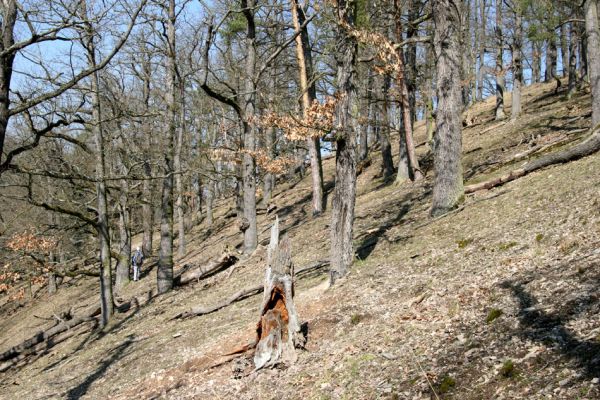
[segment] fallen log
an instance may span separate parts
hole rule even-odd
[[[238,257],[228,252],[219,257],[221,258],[211,261],[208,264],[198,267],[187,269],[175,276],[173,280],[175,286],[182,286],[194,281],[197,281],[211,276],[228,268],[233,265],[238,261]]]
[[[511,171],[507,174],[481,183],[465,186],[465,194],[472,193],[480,190],[489,189],[499,186],[517,179],[537,170],[553,165],[573,161],[583,157],[588,156],[600,150],[600,124],[593,129],[591,134],[588,138],[577,144],[567,149],[561,150],[551,153],[529,162],[521,168]]]
[[[191,317],[206,315],[219,310],[244,299],[258,294],[263,291],[264,287],[262,283],[254,286],[243,289],[235,293],[225,300],[224,301],[212,306],[199,306],[175,315],[171,320],[180,319],[185,319]],[[329,260],[321,260],[299,270],[294,275],[299,278],[329,265]]]
[[[40,331],[30,338],[19,344],[0,354],[0,362],[10,361],[7,368],[15,364],[11,361],[17,357],[19,361],[28,355],[33,353],[37,345],[48,341],[61,333],[74,328],[82,323],[95,320],[100,311],[100,307],[94,307],[92,311],[86,313],[82,316],[73,318],[59,323],[52,327],[44,331]],[[3,367],[7,366],[5,362],[2,366]]]

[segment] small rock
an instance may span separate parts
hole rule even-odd
[[[596,377],[592,379],[591,383],[594,384],[598,384],[600,382],[600,378]]]

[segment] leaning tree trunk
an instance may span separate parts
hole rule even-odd
[[[175,97],[177,89],[175,63],[176,58],[175,49],[175,0],[169,0],[168,7],[167,30],[167,83],[166,88],[167,118],[167,133],[164,157],[164,174],[161,198],[161,205],[160,246],[157,273],[157,286],[159,294],[165,293],[171,290],[173,286],[173,231],[174,211],[173,207],[174,181],[173,175],[174,171],[174,160],[176,128],[177,105]]]
[[[495,119],[500,120],[505,118],[504,105],[504,99],[505,81],[503,65],[503,44],[504,46],[502,27],[502,6],[503,0],[496,0],[495,6],[496,8],[496,24],[495,28],[496,44],[497,47],[496,52],[496,98]]]
[[[265,367],[273,366],[281,362],[294,363],[297,358],[295,348],[303,348],[306,342],[306,337],[302,332],[299,318],[294,303],[294,267],[291,257],[291,244],[286,235],[279,242],[279,229],[278,218],[271,230],[271,241],[268,248],[267,264],[260,318],[257,328],[257,343],[254,358],[255,370]]]
[[[597,0],[586,0],[585,5],[585,22],[587,42],[587,64],[592,100],[592,127],[595,128],[600,124],[600,31],[598,19],[598,4]]]
[[[316,88],[315,83],[312,79],[313,72],[312,59],[312,54],[307,27],[303,27],[301,33],[296,38],[296,54],[299,72],[299,80],[300,90],[302,94],[302,111],[305,118],[311,105],[316,99]],[[312,195],[312,211],[313,217],[323,213],[324,203],[323,176],[320,143],[320,139],[316,137],[307,138],[307,142],[311,163]],[[295,30],[298,32],[304,24],[305,18],[304,11],[297,0],[292,0],[292,17]]]
[[[331,239],[331,267],[330,284],[335,283],[336,279],[346,275],[354,257],[352,241],[353,237],[353,226],[356,190],[356,152],[355,148],[356,134],[353,130],[351,107],[353,103],[355,94],[354,78],[356,57],[358,47],[356,39],[347,29],[353,29],[355,22],[356,1],[352,0],[337,0],[335,4],[339,26],[337,32],[338,45],[335,55],[337,67],[338,102],[336,108],[333,133],[335,138],[336,152],[335,185],[332,210]]]
[[[433,4],[433,11],[435,28],[434,37],[434,45],[436,56],[438,108],[436,114],[436,123],[437,129],[434,147],[434,159],[435,177],[434,182],[431,215],[436,216],[446,213],[456,207],[464,198],[462,165],[461,164],[461,148],[462,144],[461,129],[461,109],[457,106],[461,104],[459,50],[460,18],[458,5],[453,2],[458,0],[435,0]]]
[[[521,91],[523,78],[522,57],[522,35],[523,37],[522,28],[523,28],[521,11],[519,7],[516,5],[515,14],[515,30],[512,49],[513,75],[513,87],[511,113],[511,120],[515,120],[520,116],[521,110]]]

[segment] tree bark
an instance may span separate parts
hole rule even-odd
[[[296,56],[298,64],[299,80],[300,90],[302,95],[301,99],[303,117],[306,117],[307,110],[316,99],[316,88],[314,80],[311,80],[313,75],[312,54],[307,28],[303,27],[300,35],[296,36]],[[324,203],[323,176],[320,143],[319,137],[307,138],[307,142],[311,164],[312,194],[312,213],[314,217],[323,213]],[[303,9],[297,0],[292,0],[292,17],[295,30],[298,32],[304,24],[306,17]]]
[[[586,0],[584,5],[585,9],[585,23],[587,42],[587,52],[588,72],[591,89],[592,105],[592,127],[595,128],[600,124],[600,31],[598,19],[598,4],[597,0]]]
[[[496,98],[495,119],[500,120],[505,118],[504,105],[504,100],[505,80],[503,62],[503,48],[504,44],[502,26],[502,6],[503,0],[496,0],[495,4],[496,20],[495,32],[496,40]]]
[[[433,4],[433,11],[435,28],[434,41],[437,75],[437,88],[438,106],[436,116],[437,129],[434,148],[434,164],[435,172],[431,216],[437,216],[445,213],[456,207],[464,198],[462,165],[461,158],[462,137],[461,132],[461,110],[456,105],[461,104],[459,60],[459,33],[461,17],[459,13],[459,5],[453,0],[436,0]]]
[[[176,67],[175,63],[176,59],[175,26],[176,19],[175,8],[175,0],[169,0],[167,7],[167,14],[166,28],[167,32],[166,83],[166,101],[167,105],[166,120],[166,142],[164,156],[164,174],[161,198],[161,221],[160,230],[161,234],[158,266],[157,271],[157,283],[158,293],[162,294],[171,290],[173,286],[173,234],[174,212],[173,202],[174,192],[174,176],[175,168],[174,164],[175,142],[177,131],[176,121],[177,115],[177,104],[176,100],[177,86]]]
[[[523,34],[522,13],[519,5],[515,5],[515,30],[512,47],[513,79],[513,87],[511,113],[511,120],[515,120],[520,116],[521,110],[521,91],[523,78],[522,57],[522,40]]]
[[[353,237],[353,226],[356,189],[356,152],[355,148],[356,134],[353,130],[351,107],[355,94],[354,78],[356,57],[358,46],[356,38],[349,33],[347,28],[353,29],[355,25],[356,12],[356,2],[352,0],[337,0],[334,5],[339,25],[337,31],[337,49],[335,53],[337,68],[338,102],[336,108],[334,122],[334,133],[336,148],[335,188],[333,198],[331,233],[331,266],[330,283],[334,284],[337,278],[345,276],[354,258],[352,241]]]

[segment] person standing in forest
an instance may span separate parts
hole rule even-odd
[[[144,257],[143,252],[142,252],[140,247],[138,246],[131,259],[133,268],[133,274],[134,272],[133,278],[134,282],[139,280],[139,275],[140,269],[142,265]]]

